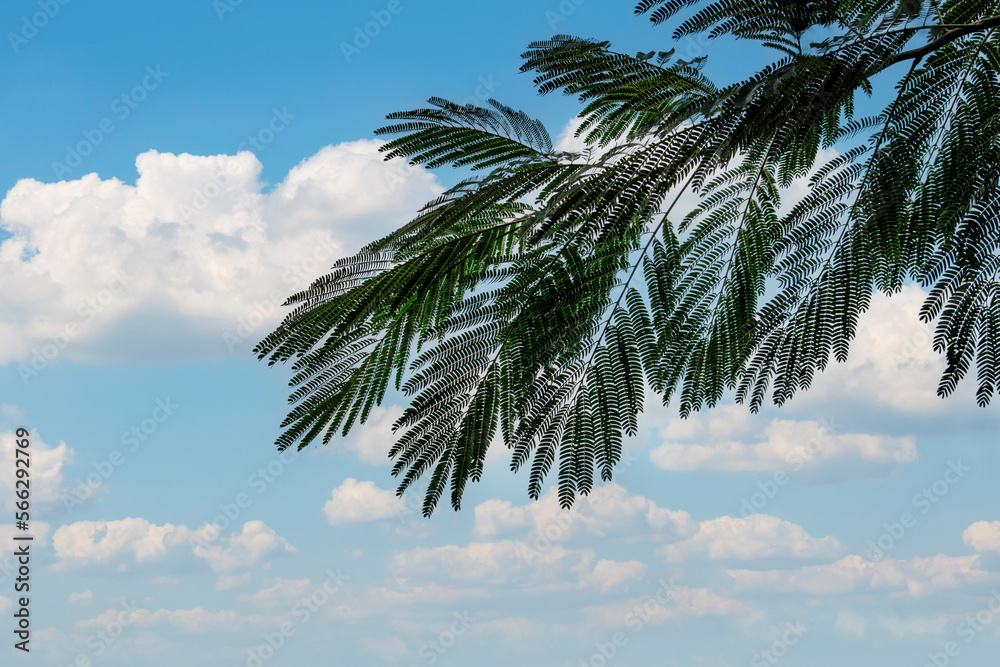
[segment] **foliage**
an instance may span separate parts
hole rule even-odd
[[[947,360],[937,393],[948,396],[975,365],[980,405],[988,404],[1000,382],[1000,189],[1000,43],[998,3],[984,0],[915,1],[861,0],[642,0],[634,10],[658,24],[677,19],[673,37],[729,35],[777,53],[775,62],[746,80],[718,87],[703,74],[704,59],[678,60],[673,50],[627,55],[600,41],[561,36],[528,45],[522,70],[534,73],[538,91],[572,94],[582,103],[580,133],[590,147],[583,155],[556,151],[543,124],[492,99],[486,109],[432,98],[428,108],[391,114],[378,135],[392,137],[381,150],[423,165],[467,167],[477,174],[428,204],[411,223],[333,265],[331,273],[287,301],[295,309],[254,351],[271,363],[293,361],[291,405],[279,448],[327,441],[366,419],[391,385],[413,398],[395,427],[402,434],[390,452],[401,493],[425,472],[430,474],[423,510],[429,516],[449,486],[451,505],[458,510],[467,482],[480,480],[487,449],[499,430],[516,470],[528,466],[528,494],[536,499],[554,467],[563,506],[591,490],[596,476],[609,481],[649,389],[687,414],[718,403],[729,392],[755,412],[767,398],[781,406],[833,360],[845,361],[859,321],[876,289],[891,294],[913,280],[929,291],[920,318],[937,323],[933,345]],[[877,115],[855,115],[855,97],[869,94],[895,76],[895,96]],[[781,215],[783,188],[809,175],[809,192]],[[697,195],[698,205],[681,217],[673,210],[684,193]],[[843,152],[817,165],[819,150],[837,145]]]

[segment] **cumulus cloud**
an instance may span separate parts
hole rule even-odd
[[[606,559],[596,560],[593,549],[568,549],[556,543],[542,547],[519,540],[502,540],[495,542],[476,542],[463,547],[455,545],[435,547],[421,547],[397,553],[392,560],[393,569],[400,573],[434,575],[498,585],[516,585],[556,590],[594,588],[604,593],[627,589],[630,581],[642,580],[647,566],[637,561],[618,562]]]
[[[1000,553],[1000,521],[978,521],[966,528],[962,535],[964,543],[979,553]]]
[[[372,481],[359,481],[353,478],[347,478],[340,486],[333,489],[331,493],[331,499],[326,502],[323,509],[329,523],[335,525],[373,521],[399,516],[406,508],[405,501],[395,495],[393,491],[380,489]]]
[[[63,566],[77,566],[106,563],[120,559],[135,563],[142,563],[164,557],[170,549],[187,547],[191,532],[186,526],[177,526],[170,524],[158,525],[141,518],[127,518],[114,521],[81,521],[58,527],[53,536],[53,544],[56,556]]]
[[[481,537],[492,537],[503,534],[529,534],[528,541],[550,543],[583,536],[604,537],[615,535],[630,536],[648,534],[655,531],[669,535],[686,535],[694,530],[695,524],[687,512],[658,507],[655,502],[640,495],[631,494],[619,484],[611,483],[596,487],[589,496],[579,498],[572,511],[561,509],[555,489],[550,489],[537,501],[515,507],[511,502],[494,499],[483,502],[475,508],[475,533]]]
[[[809,535],[802,526],[768,515],[757,514],[744,518],[725,516],[700,522],[696,535],[677,543],[662,545],[657,549],[657,555],[663,557],[669,562],[681,562],[686,560],[707,558],[712,561],[727,560],[745,560],[776,557],[812,558],[833,556],[843,551],[841,543],[834,537],[815,538]]]
[[[774,419],[764,425],[741,405],[726,405],[682,419],[674,419],[659,433],[664,442],[650,452],[650,460],[661,469],[684,472],[706,469],[731,472],[784,470],[791,473],[808,468],[812,479],[825,479],[845,477],[856,479],[883,477],[896,466],[914,462],[918,459],[915,438],[836,433],[837,425],[808,420]]]
[[[860,317],[856,339],[852,341],[849,356],[845,363],[831,362],[826,371],[818,375],[809,390],[802,392],[788,405],[800,408],[819,408],[834,400],[870,406],[882,406],[904,414],[953,414],[956,408],[976,409],[974,400],[975,382],[974,374],[963,382],[956,394],[945,400],[936,395],[938,382],[944,369],[944,358],[932,348],[934,325],[921,323],[918,313],[927,295],[918,285],[907,285],[891,297],[879,292],[873,296],[870,309]]]
[[[31,499],[33,504],[53,504],[59,502],[67,491],[64,481],[64,470],[73,464],[75,453],[64,441],[55,447],[43,441],[34,430],[30,436],[30,469]],[[17,455],[17,440],[16,431],[12,430],[0,433],[0,465],[6,472],[0,479],[0,510],[12,517],[15,499],[15,482],[16,458],[25,459]]]
[[[0,204],[0,224],[13,235],[0,244],[0,363],[19,361],[36,372],[58,356],[91,362],[180,359],[246,350],[280,318],[283,299],[322,274],[335,259],[407,222],[424,203],[443,191],[430,173],[399,161],[384,163],[377,141],[363,140],[325,147],[296,166],[269,192],[260,178],[261,164],[253,154],[199,156],[148,151],[136,157],[138,176],[135,186],[90,174],[76,180],[45,184],[29,178],[17,182]]]
[[[280,536],[272,529],[259,520],[253,520],[245,523],[239,533],[234,533],[224,540],[222,544],[214,544],[207,547],[200,546],[194,547],[194,553],[207,562],[214,572],[228,572],[249,567],[266,558],[279,555],[292,554],[296,551],[286,539]]]
[[[748,570],[725,570],[733,578],[735,590],[739,592],[800,593],[808,595],[841,595],[854,592],[862,593],[876,591],[904,592],[916,598],[938,589],[951,589],[965,584],[987,581],[992,575],[980,567],[980,556],[955,557],[940,554],[930,557],[917,557],[907,560],[886,559],[878,562],[868,562],[855,555],[847,556],[833,563],[810,566],[789,570],[752,571]]]
[[[240,531],[225,537],[219,536],[214,526],[208,525],[195,530],[183,525],[164,524],[158,525],[141,518],[128,518],[114,521],[81,521],[61,526],[54,533],[52,541],[57,561],[56,570],[64,570],[91,565],[113,567],[124,572],[134,565],[160,561],[166,558],[192,555],[208,564],[211,570],[220,573],[229,573],[242,568],[248,568],[263,559],[295,552],[294,548],[260,520],[247,521]]]
[[[631,581],[637,581],[642,579],[646,572],[647,566],[641,562],[633,560],[625,562],[618,562],[602,558],[595,566],[593,571],[586,577],[586,581],[599,589],[604,594],[621,588]]]

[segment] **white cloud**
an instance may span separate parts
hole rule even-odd
[[[1000,553],[1000,521],[978,521],[966,528],[962,535],[964,543],[972,548],[979,553]]]
[[[586,148],[585,136],[576,137],[575,134],[583,122],[583,118],[573,118],[564,126],[555,140],[553,148],[557,151],[576,152],[583,152]]]
[[[206,560],[214,572],[230,572],[250,567],[265,558],[295,553],[296,551],[289,542],[259,520],[245,522],[240,533],[234,533],[220,544],[213,544],[207,547],[196,546],[193,551],[198,557]],[[247,583],[247,580],[237,580],[237,584]]]
[[[263,559],[295,552],[294,548],[260,520],[246,521],[239,533],[233,533],[226,537],[219,536],[214,526],[206,525],[195,531],[184,525],[163,524],[158,525],[141,518],[127,518],[113,521],[81,521],[61,526],[55,531],[52,541],[57,560],[56,570],[65,570],[82,566],[95,565],[126,571],[134,565],[159,561],[169,557],[194,556],[204,561],[215,572],[228,573],[252,566]],[[224,587],[235,580],[222,579],[219,584]]]
[[[646,572],[648,566],[638,561],[618,562],[601,558],[587,578],[588,583],[600,589],[603,594],[621,588],[630,581],[641,580]]]
[[[362,462],[383,467],[388,463],[388,452],[399,437],[392,432],[392,426],[403,413],[403,408],[395,404],[387,407],[378,406],[373,408],[366,424],[355,427],[343,443],[343,447],[349,451],[354,451]]]
[[[377,141],[363,140],[326,147],[300,163],[269,193],[260,179],[261,163],[251,154],[200,156],[149,151],[136,157],[138,176],[135,186],[89,174],[77,180],[48,183],[23,178],[9,191],[0,206],[0,224],[13,234],[0,245],[0,363],[16,360],[43,368],[55,356],[93,362],[186,358],[247,351],[281,315],[279,305],[289,295],[323,273],[335,259],[388,232],[413,217],[419,208],[442,191],[431,173],[400,161],[384,162]],[[222,340],[228,332],[240,340]]]
[[[843,546],[832,535],[818,539],[810,536],[803,527],[768,515],[757,514],[744,518],[725,516],[700,522],[697,534],[679,543],[663,545],[657,549],[657,554],[674,563],[692,559],[707,558],[712,561],[725,560],[746,560],[773,557],[811,558],[832,556],[842,552]]]
[[[25,419],[26,413],[22,408],[14,404],[0,403],[0,416],[2,416],[4,421],[0,423],[4,428],[8,427],[15,428],[21,425]]]
[[[788,214],[811,190],[810,181],[822,166],[841,155],[837,150],[820,146],[818,151],[814,169],[811,169],[809,174],[793,179],[790,187],[782,191],[782,204],[778,210],[779,217]]]
[[[509,540],[497,542],[486,542],[472,543],[464,547],[449,545],[437,547],[420,547],[396,554],[393,559],[393,568],[402,572],[447,573],[450,577],[503,583],[537,579],[541,573],[570,572],[589,574],[593,570],[594,556],[592,549],[570,550],[556,544],[539,550],[524,542]]]
[[[847,556],[833,563],[803,567],[798,569],[758,571],[744,570],[725,570],[733,578],[735,590],[739,592],[800,593],[808,595],[841,595],[853,592],[885,591],[906,593],[917,598],[934,590],[955,588],[963,584],[987,581],[992,575],[980,567],[979,556],[955,557],[939,554],[932,557],[915,557],[909,560],[888,559],[876,562],[867,562],[855,555]]]
[[[53,447],[42,440],[34,430],[29,438],[31,499],[33,504],[54,504],[61,501],[67,489],[64,483],[64,469],[72,465],[76,453],[64,441]],[[15,481],[16,459],[26,460],[16,453],[18,438],[14,430],[0,433],[0,466],[5,472],[0,479],[0,510],[6,515],[13,516],[15,497]]]
[[[507,533],[529,534],[528,540],[532,542],[551,543],[582,536],[605,537],[612,535],[630,535],[649,534],[651,530],[676,535],[686,535],[694,530],[695,524],[687,512],[658,507],[655,502],[640,495],[631,494],[616,482],[595,487],[589,496],[578,498],[572,510],[560,509],[556,489],[550,489],[537,501],[515,507],[511,502],[494,499],[483,502],[475,508],[475,533],[481,537],[492,537]]]
[[[56,556],[62,567],[109,563],[113,561],[139,563],[158,559],[166,555],[168,550],[187,546],[191,531],[185,526],[176,526],[171,524],[157,525],[139,517],[112,521],[81,521],[61,526],[55,532],[52,540]]]
[[[475,522],[474,529],[476,534],[481,537],[493,537],[511,530],[520,531],[535,523],[532,509],[533,505],[528,505],[515,507],[510,501],[504,501],[497,499],[490,499],[478,505],[474,509]],[[535,503],[540,503],[550,495],[547,495]]]
[[[397,497],[393,491],[380,489],[371,481],[360,482],[353,478],[347,478],[341,485],[332,490],[331,499],[326,502],[323,509],[329,523],[335,525],[381,520],[399,515],[406,507],[404,500]]]
[[[93,600],[93,592],[89,590],[77,593],[71,593],[68,598],[69,604],[90,604]]]
[[[673,418],[660,430],[660,436],[666,441],[722,442],[742,438],[760,428],[761,419],[742,406],[736,405],[723,405],[706,412],[693,413],[688,419]]]
[[[618,562],[606,559],[596,560],[593,549],[569,549],[557,544],[541,547],[517,540],[503,540],[496,542],[476,542],[463,547],[452,545],[433,547],[420,547],[398,553],[393,557],[392,566],[397,572],[408,574],[417,573],[501,585],[529,586],[534,590],[541,588],[555,590],[594,588],[604,593],[628,589],[629,582],[642,580],[647,566],[637,561]]]
[[[833,400],[868,405],[884,406],[905,414],[953,414],[957,408],[976,409],[974,398],[975,384],[974,372],[964,381],[955,395],[944,401],[935,394],[944,366],[943,356],[932,349],[934,325],[921,323],[918,313],[927,295],[917,285],[907,285],[891,298],[880,292],[873,296],[870,309],[860,316],[856,338],[852,341],[848,360],[842,364],[832,360],[825,371],[817,376],[809,389],[800,393],[789,405],[798,408],[821,408]]]
[[[318,587],[308,579],[289,580],[278,577],[255,593],[240,596],[240,600],[247,601],[259,606],[265,606],[286,605],[289,601],[305,597],[314,591]]]
[[[841,155],[834,149],[820,147],[817,154],[816,167],[804,176],[793,179],[790,186],[781,190],[782,204],[778,210],[778,215],[783,216],[790,212],[794,207],[811,189],[810,181],[822,166]],[[585,121],[578,116],[567,122],[560,131],[554,143],[554,150],[578,153],[582,153],[587,149],[586,136],[588,132],[584,132],[580,137],[575,135]],[[701,199],[694,190],[685,190],[678,199],[672,213],[672,219],[680,220],[698,205]],[[609,147],[601,148],[596,145],[591,145],[591,160],[596,159],[615,147],[630,143],[625,138],[614,141]],[[727,167],[731,169],[738,167],[743,161],[743,155],[736,155]],[[673,188],[664,199],[668,206],[677,196],[679,188]]]
[[[880,477],[898,465],[916,462],[918,455],[914,438],[835,433],[835,426],[809,420],[798,421],[781,419],[773,419],[765,425],[741,405],[726,405],[682,419],[672,420],[660,433],[664,443],[650,452],[650,460],[661,469],[683,472],[706,469],[734,472],[745,471],[780,471],[793,472],[810,468],[814,478],[821,474],[823,479],[846,477],[853,479]]]

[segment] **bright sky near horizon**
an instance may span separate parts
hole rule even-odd
[[[723,83],[766,64],[727,44],[671,43],[669,29],[632,16],[633,3],[616,0],[514,0],[504,3],[398,0],[340,3],[197,0],[157,3],[12,0],[0,7],[0,78],[7,101],[0,110],[0,613],[2,665],[270,666],[313,665],[559,667],[756,667],[776,665],[909,667],[990,664],[1000,648],[1000,510],[996,494],[998,407],[976,408],[972,382],[946,401],[933,394],[943,365],[916,313],[924,295],[916,285],[873,301],[847,363],[834,366],[787,406],[753,415],[730,402],[684,421],[651,398],[616,476],[567,514],[551,493],[530,503],[524,475],[512,475],[503,446],[492,451],[482,483],[471,486],[461,513],[442,506],[430,520],[420,519],[415,498],[396,499],[387,453],[404,398],[397,394],[345,440],[279,456],[273,446],[286,405],[288,371],[254,361],[249,349],[279,318],[281,300],[320,275],[332,261],[400,224],[458,177],[382,160],[373,131],[391,111],[420,107],[432,95],[479,104],[491,96],[542,119],[566,147],[577,104],[563,95],[536,96],[529,75],[517,72],[525,45],[561,33],[605,39],[626,52],[677,47],[682,57],[709,56],[707,74]],[[15,428],[31,429],[32,485],[31,655],[14,650]]]

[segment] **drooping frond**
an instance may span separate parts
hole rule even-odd
[[[682,61],[671,63],[673,52],[660,52],[653,63],[653,54],[633,56],[610,51],[608,43],[560,35],[546,41],[532,43],[522,57],[525,61],[521,72],[538,72],[535,83],[542,95],[560,89],[567,95],[575,95],[586,105],[580,114],[582,121],[576,136],[586,136],[588,143],[605,146],[624,136],[631,138],[641,137],[653,127],[672,127],[691,118],[698,106],[717,92],[711,82],[699,72],[697,66]]]
[[[411,399],[395,426],[400,436],[389,452],[401,493],[426,475],[425,515],[446,495],[457,510],[468,484],[481,478],[487,449],[499,438],[510,449],[512,470],[528,469],[528,495],[537,499],[552,476],[564,507],[612,476],[627,436],[636,434],[647,387],[685,414],[718,404],[729,392],[756,411],[767,400],[783,405],[835,360],[843,362],[875,291],[893,294],[914,280],[929,292],[920,316],[936,326],[933,345],[947,361],[937,392],[945,397],[974,372],[982,406],[1000,391],[1000,2],[993,1],[787,0],[642,0],[635,11],[659,23],[677,19],[674,35],[732,36],[778,51],[778,59],[749,78],[717,86],[703,75],[700,61],[676,60],[674,50],[622,54],[605,42],[561,36],[528,45],[522,70],[533,73],[540,94],[561,90],[581,102],[579,134],[594,151],[587,157],[556,151],[543,124],[492,99],[486,108],[431,99],[431,107],[389,115],[382,152],[430,167],[453,165],[477,172],[425,206],[411,222],[332,266],[331,272],[288,300],[292,312],[254,351],[271,362],[292,362],[292,392],[279,448],[326,441],[365,420],[393,387]],[[857,96],[872,96],[880,85],[889,103],[869,116],[855,114]],[[808,179],[806,193],[787,201],[796,179]]]
[[[492,99],[488,101],[494,109],[486,109],[471,104],[459,105],[440,98],[432,98],[428,101],[435,107],[390,114],[387,119],[398,122],[375,131],[377,135],[406,133],[405,135],[389,142],[381,147],[387,158],[406,157],[413,163],[422,163],[429,168],[449,164],[480,169],[508,163],[518,159],[532,159],[551,152],[552,142],[547,131],[541,123]]]

